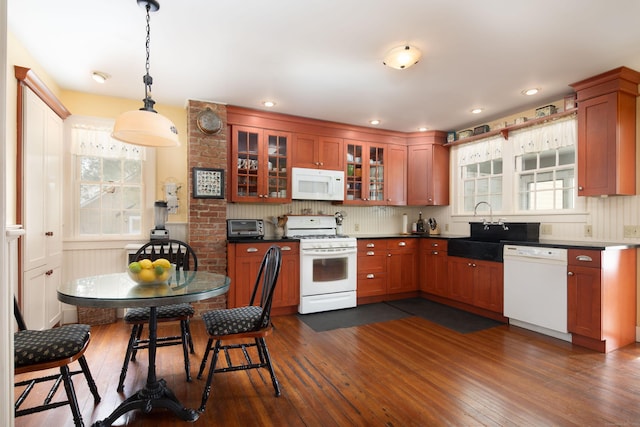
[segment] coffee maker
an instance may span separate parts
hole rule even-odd
[[[166,201],[156,201],[154,204],[154,210],[155,228],[151,230],[150,235],[150,239],[152,240],[169,239],[169,231],[165,227],[168,217],[168,205]]]

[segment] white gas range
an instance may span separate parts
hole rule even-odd
[[[357,277],[357,242],[355,238],[338,235],[335,216],[289,216],[285,228],[285,235],[290,238],[300,238],[300,296],[299,313],[304,314],[346,308],[355,307],[357,303],[356,293]]]

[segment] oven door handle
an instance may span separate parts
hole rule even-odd
[[[353,254],[357,253],[357,248],[327,248],[323,249],[319,248],[310,248],[308,249],[302,249],[301,252],[304,256],[316,256],[339,255],[346,255]]]

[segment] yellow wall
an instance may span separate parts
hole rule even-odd
[[[14,70],[14,65],[31,68],[72,114],[116,119],[121,112],[138,109],[142,106],[142,101],[94,95],[61,89],[9,31],[7,51],[7,103],[6,108],[7,132],[5,141],[7,146],[5,163],[7,180],[7,224],[15,224],[16,178],[16,162],[17,114],[16,110],[17,86]],[[186,107],[172,107],[157,103],[154,108],[173,122],[178,130],[181,146],[174,148],[161,148],[156,150],[156,199],[164,199],[163,184],[168,181],[177,183],[182,186],[178,193],[180,207],[178,214],[169,216],[169,222],[187,222],[188,204],[189,196],[187,192],[189,173],[187,169],[187,119]]]

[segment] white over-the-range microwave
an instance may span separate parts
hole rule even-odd
[[[303,168],[292,167],[292,199],[341,201],[344,200],[344,190],[345,186],[344,177],[344,171]]]

